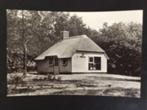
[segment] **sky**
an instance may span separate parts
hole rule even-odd
[[[143,11],[141,10],[133,10],[129,11],[114,11],[98,12],[69,12],[70,15],[73,16],[71,15],[76,15],[80,17],[82,17],[84,23],[91,28],[94,29],[98,30],[98,29],[102,28],[104,22],[107,22],[109,26],[110,24],[111,26],[111,24],[120,22],[129,23],[131,22],[140,23],[142,24],[143,20]]]

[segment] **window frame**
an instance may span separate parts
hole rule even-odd
[[[50,66],[53,65],[53,57],[50,57],[49,60],[49,64]]]
[[[62,60],[62,64],[63,66],[67,66],[68,64],[68,58],[63,58]]]
[[[90,56],[88,60],[88,70],[101,70],[101,57],[99,56]],[[98,57],[99,61],[97,63],[96,60]],[[89,59],[92,58],[92,60]],[[97,64],[98,66],[99,67],[96,66]]]
[[[58,66],[59,65],[59,61],[57,57],[55,57],[54,60],[54,66]]]

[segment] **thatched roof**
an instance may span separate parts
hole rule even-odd
[[[105,55],[105,51],[101,48],[94,42],[88,37],[85,35],[80,35],[78,36],[73,36],[67,39],[65,39],[61,41],[58,42],[52,46],[36,58],[35,60],[42,60],[46,58],[44,57],[51,56],[57,56],[59,58],[68,58],[72,57],[73,54],[77,51],[92,52],[104,53]]]

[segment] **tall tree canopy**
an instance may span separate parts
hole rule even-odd
[[[99,30],[101,34],[98,40],[96,40],[96,43],[100,45],[106,52],[110,58],[109,63],[109,71],[112,73],[120,74],[133,75],[139,75],[141,70],[141,54],[142,36],[142,25],[140,24],[134,23],[132,22],[128,24],[120,23],[115,23],[110,26],[106,23],[105,22],[103,28]]]
[[[58,41],[62,39],[61,32],[62,31],[66,30],[70,32],[70,36],[85,34],[88,36],[96,43],[105,50],[109,57],[110,58],[108,66],[109,68],[109,73],[121,74],[132,75],[138,75],[140,74],[141,60],[141,56],[142,34],[142,25],[140,24],[135,23],[131,22],[132,23],[126,24],[121,22],[119,23],[115,23],[111,25],[108,25],[108,23],[104,23],[102,28],[97,31],[97,30],[92,29],[85,24],[82,19],[82,18],[75,15],[71,16],[70,15],[69,13],[60,12],[38,11],[31,11],[23,10],[24,15],[24,19],[22,24],[22,10],[7,10],[7,20],[8,28],[7,43],[8,57],[9,59],[8,64],[11,68],[12,65],[16,67],[21,68],[23,63],[22,61],[24,52],[23,49],[23,41],[22,32],[24,32],[25,39],[27,42],[27,56],[29,61],[34,59],[35,57],[54,44]]]

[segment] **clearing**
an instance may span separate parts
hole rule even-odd
[[[22,96],[41,95],[91,95],[96,96],[94,95],[103,96],[114,96],[133,97],[140,97],[140,77],[133,77],[120,75],[108,74],[74,74],[66,75],[68,74],[56,75],[47,75],[27,74],[26,78],[21,78],[22,74],[23,73],[13,73],[7,75],[8,83],[8,96]],[[18,77],[18,82],[14,81],[14,77],[18,76],[16,77]]]

